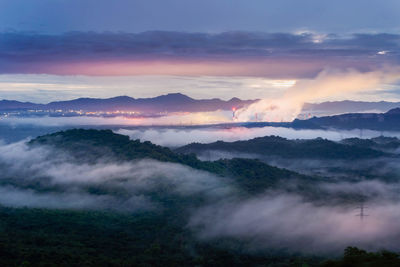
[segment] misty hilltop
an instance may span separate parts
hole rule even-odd
[[[271,156],[297,159],[301,158],[308,159],[360,159],[377,158],[391,155],[382,150],[379,143],[374,142],[374,139],[369,140],[368,146],[363,146],[352,140],[360,140],[356,138],[349,140],[345,140],[342,142],[336,142],[320,138],[299,140],[291,140],[277,136],[265,136],[243,141],[227,142],[220,141],[208,144],[193,143],[176,149],[177,152],[186,153],[203,153],[206,151],[223,151],[229,153],[236,152],[254,154],[261,154],[265,156]],[[392,144],[396,148],[400,147],[400,142],[396,137]]]
[[[215,161],[203,161],[198,159],[194,153],[184,154],[175,152],[168,148],[152,144],[150,141],[141,142],[140,140],[130,140],[128,136],[113,133],[111,130],[98,130],[72,129],[38,137],[30,141],[29,145],[33,147],[42,146],[46,146],[61,152],[70,154],[75,161],[92,163],[96,162],[100,159],[107,161],[133,161],[141,159],[151,159],[163,162],[178,163],[196,169],[209,172],[221,176],[234,178],[233,182],[238,184],[239,187],[249,192],[262,192],[267,189],[276,186],[282,179],[312,181],[316,177],[308,177],[295,172],[271,166],[256,159],[235,158],[231,159],[222,159]]]

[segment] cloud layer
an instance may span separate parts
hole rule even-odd
[[[325,68],[353,68],[362,71],[374,70],[384,65],[397,65],[399,61],[400,35],[390,34],[357,34],[346,37],[308,33],[295,34],[285,33],[272,33],[227,32],[218,34],[170,32],[153,31],[135,34],[121,33],[93,33],[75,32],[58,35],[10,32],[0,34],[0,52],[0,73],[38,73],[61,74],[110,75],[164,74],[169,75],[223,75],[262,76],[276,78],[302,78],[313,77]]]

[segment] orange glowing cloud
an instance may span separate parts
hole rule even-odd
[[[93,61],[50,62],[43,62],[32,65],[32,69],[25,70],[26,73],[47,73],[59,75],[79,75],[102,76],[121,76],[144,75],[171,75],[194,76],[238,76],[271,77],[281,79],[301,77],[313,77],[328,65],[334,68],[339,68],[344,67],[341,62],[337,61],[328,62],[318,59],[301,60],[303,59],[278,59],[272,58],[270,59],[203,60],[182,59],[178,60],[169,59],[159,60],[147,59],[149,60],[123,60]],[[368,68],[372,69],[376,67],[370,63],[359,61],[346,62],[345,66],[351,66],[355,68]]]

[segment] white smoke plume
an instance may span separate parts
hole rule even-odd
[[[274,99],[263,99],[245,108],[241,109],[236,112],[236,121],[252,121],[256,120],[273,122],[292,121],[300,114],[302,107],[305,102],[311,102],[328,97],[336,96],[347,93],[372,90],[376,89],[384,83],[392,83],[400,78],[399,69],[393,69],[386,71],[360,72],[355,70],[341,71],[324,70],[313,80],[298,81],[295,85],[287,90],[282,97]]]

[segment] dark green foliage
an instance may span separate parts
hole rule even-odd
[[[195,155],[185,155],[176,153],[165,147],[159,146],[147,141],[143,142],[139,140],[130,140],[128,136],[113,133],[111,130],[98,130],[72,129],[38,137],[28,143],[33,146],[38,145],[46,145],[56,149],[61,153],[67,153],[71,155],[80,162],[96,162],[100,159],[104,160],[121,161],[127,161],[147,158],[165,162],[180,163],[199,169],[208,170],[213,170],[214,173],[222,173],[222,170],[217,168],[208,162],[203,162],[197,159]]]
[[[167,221],[168,217],[146,214],[133,215],[101,212],[88,212],[58,211],[31,209],[16,209],[0,208],[1,225],[0,240],[0,252],[9,256],[0,258],[0,266],[17,266],[25,262],[33,266],[51,266],[55,265],[68,266],[107,266],[148,265],[161,266],[165,263],[180,265],[189,261],[187,256],[182,253],[184,244],[183,231]]]
[[[138,140],[130,140],[128,136],[115,134],[110,130],[96,130],[72,129],[38,137],[29,142],[32,145],[50,145],[62,151],[71,153],[80,160],[85,159],[90,159],[97,160],[100,158],[110,158],[122,160],[128,160],[146,158],[150,158],[162,161],[176,162],[180,162],[182,158],[167,148],[155,145],[149,142],[141,142]]]
[[[327,267],[381,267],[379,266],[385,267],[389,267],[400,266],[400,256],[399,254],[387,251],[373,252],[367,252],[364,250],[359,249],[355,247],[349,247],[345,249],[343,258],[339,260],[329,260],[322,264],[322,266]]]
[[[293,183],[296,179],[301,180],[304,182],[309,182],[314,180],[313,178],[283,169],[270,166],[258,160],[234,158],[235,159],[227,160],[227,159],[215,161],[221,168],[225,170],[228,177],[234,177],[233,182],[237,184],[239,188],[246,190],[248,193],[252,194],[264,192],[268,188],[274,188],[280,183],[291,182]]]
[[[373,138],[369,139],[351,138],[344,139],[343,138],[342,143],[347,144],[354,146],[367,148],[371,148],[377,150],[388,152],[392,152],[400,147],[400,141],[398,138],[394,137],[388,137],[380,136]]]
[[[232,152],[250,153],[259,154],[266,156],[278,156],[283,158],[310,159],[364,159],[381,157],[387,155],[383,152],[367,147],[358,146],[351,144],[343,143],[339,143],[320,138],[305,140],[288,140],[288,139],[276,136],[266,136],[245,141],[227,142],[219,141],[214,143],[206,144],[193,143],[177,149],[176,152],[187,153],[196,153],[209,150],[214,150]]]
[[[115,213],[79,211],[68,211],[33,209],[0,208],[0,266],[298,266],[297,263],[307,262],[312,266],[316,266],[318,259],[287,255],[269,255],[253,253],[249,254],[233,250],[221,248],[216,244],[198,243],[185,228],[183,220],[177,220],[178,214],[170,211],[163,214],[158,214],[145,213],[132,215]]]

